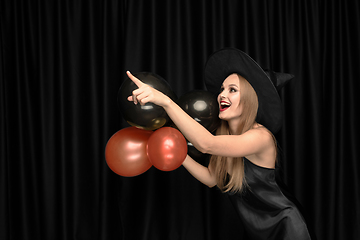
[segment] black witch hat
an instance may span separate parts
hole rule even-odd
[[[285,73],[279,73],[269,70],[264,71],[249,55],[238,49],[232,48],[225,48],[213,53],[209,58],[205,66],[204,77],[207,90],[217,95],[223,82],[230,74],[236,73],[245,78],[252,86],[257,94],[259,103],[256,121],[269,129],[274,134],[280,130],[283,120],[283,107],[278,92],[288,81],[294,77],[293,75]]]

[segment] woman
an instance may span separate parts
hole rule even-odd
[[[277,148],[274,134],[280,129],[282,121],[282,105],[274,84],[267,75],[251,57],[237,49],[227,48],[214,53],[209,59],[205,68],[205,82],[209,92],[218,93],[219,117],[222,121],[215,136],[190,117],[177,105],[169,98],[160,92],[143,83],[128,72],[128,76],[138,87],[128,99],[136,104],[144,104],[148,102],[152,102],[164,108],[169,116],[183,134],[199,151],[212,155],[209,166],[205,167],[198,163],[188,156],[184,160],[183,165],[195,178],[210,187],[217,185],[223,192],[227,192],[236,210],[244,224],[246,232],[251,239],[311,239],[304,219],[296,206],[281,190],[275,180],[275,167],[277,156]],[[272,80],[276,81],[280,79],[272,72]],[[284,82],[275,82],[276,87]]]

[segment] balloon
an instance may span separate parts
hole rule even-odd
[[[134,127],[129,127],[120,130],[113,135],[108,141],[105,150],[105,156],[107,164],[112,171],[121,176],[130,177],[139,175],[147,171],[152,165],[149,160],[147,154],[146,148],[148,140],[153,132],[152,131],[144,130]]]
[[[194,90],[183,95],[178,99],[178,103],[181,108],[190,116],[195,120],[205,127],[208,131],[213,132],[216,130],[220,123],[220,119],[218,118],[219,110],[219,106],[216,97],[211,93],[207,91],[201,90]],[[204,154],[199,151],[193,146],[191,142],[187,141],[188,148],[188,152],[189,156],[196,160],[202,160],[207,158],[209,154]]]
[[[148,141],[147,148],[147,152],[149,159],[153,166],[160,170],[165,171],[171,171],[176,169],[181,166],[187,154],[187,144],[185,139],[181,133],[177,130],[171,127],[162,127],[154,132],[151,136]]]
[[[178,99],[178,103],[181,108],[189,115],[203,126],[209,131],[212,132],[217,129],[221,119],[218,118],[219,112],[219,106],[216,97],[211,93],[207,91],[201,90],[194,90],[183,95]]]
[[[210,156],[209,154],[205,154],[201,152],[194,147],[192,143],[187,140],[188,155],[194,159],[195,160],[200,161],[207,160]]]
[[[145,105],[135,104],[127,100],[128,96],[132,95],[133,90],[137,89],[137,87],[128,77],[122,84],[118,92],[117,100],[119,109],[122,114],[124,118],[131,126],[135,126],[142,129],[149,130],[154,130],[159,128],[165,125],[169,121],[169,117],[163,108],[152,103],[146,103]],[[147,72],[141,72],[132,74],[143,82],[156,89],[168,96],[175,101],[176,99],[176,95],[171,89],[170,85],[161,77],[153,73]]]

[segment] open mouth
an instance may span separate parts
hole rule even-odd
[[[231,105],[230,103],[223,101],[221,101],[220,104],[220,109],[218,110],[223,111],[224,111],[228,109]]]

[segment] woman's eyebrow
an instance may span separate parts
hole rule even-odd
[[[237,87],[235,88],[239,89],[239,86],[235,84],[230,84],[227,86],[228,88],[233,87]],[[220,89],[224,89],[226,87],[224,85],[221,85]]]

